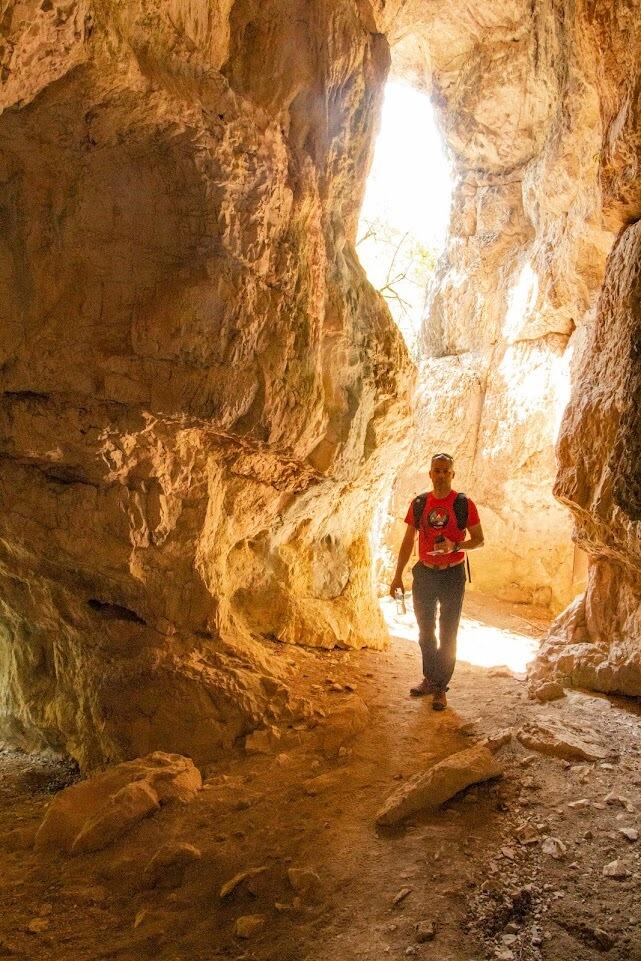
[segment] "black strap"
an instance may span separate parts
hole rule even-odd
[[[412,503],[413,510],[414,526],[417,531],[420,527],[420,524],[425,507],[428,495],[426,492],[416,496]]]
[[[457,522],[458,527],[463,531],[467,530],[469,508],[468,503],[468,499],[466,494],[459,492],[454,500],[453,507]]]

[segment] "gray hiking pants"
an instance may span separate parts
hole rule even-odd
[[[445,691],[455,668],[457,633],[461,614],[466,580],[464,563],[441,570],[426,567],[420,560],[413,568],[413,596],[414,610],[419,629],[419,643],[422,651],[423,675],[439,689]],[[435,628],[437,605],[439,609],[439,643],[437,647]]]

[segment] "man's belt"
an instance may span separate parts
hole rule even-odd
[[[465,560],[465,555],[462,559],[448,564],[431,564],[421,560],[420,563],[427,568],[433,570],[443,570],[447,569],[464,564]]]

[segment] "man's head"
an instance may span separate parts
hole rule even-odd
[[[432,457],[429,475],[433,485],[434,493],[439,497],[446,497],[452,489],[452,482],[454,475],[454,463],[451,455],[444,453],[438,453]]]

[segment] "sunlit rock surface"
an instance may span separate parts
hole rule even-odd
[[[373,510],[389,485],[405,442],[411,369],[401,337],[365,278],[353,249],[355,227],[389,55],[388,42],[364,24],[355,3],[287,2],[77,2],[10,2],[4,11],[0,280],[4,300],[1,336],[0,639],[2,733],[25,747],[46,745],[72,753],[84,766],[163,749],[207,760],[258,724],[267,709],[286,708],[287,697],[274,682],[269,643],[287,641],[312,645],[381,646],[387,637],[372,591],[369,531]]]
[[[565,13],[551,4],[489,3],[475,4],[409,3],[394,28],[393,67],[431,91],[458,174],[448,248],[439,265],[424,326],[425,353],[416,413],[416,441],[388,510],[394,522],[390,541],[397,544],[408,499],[428,486],[429,454],[443,449],[457,456],[456,485],[477,500],[487,536],[485,549],[472,560],[475,587],[515,601],[533,601],[559,610],[583,587],[584,559],[571,543],[572,519],[551,495],[556,471],[554,445],[568,395],[571,359],[583,351],[616,227],[604,214],[601,189],[608,132],[603,123],[604,99],[625,103],[625,87],[603,89],[603,51],[612,47],[623,23],[609,8],[598,14],[573,8]],[[628,5],[614,4],[627,19]]]
[[[1,710],[3,734],[26,747],[45,744],[74,754],[84,766],[164,749],[206,760],[286,705],[269,647],[275,640],[321,645],[381,645],[385,632],[371,589],[369,523],[404,455],[411,370],[401,338],[359,266],[352,244],[380,98],[393,49],[398,71],[432,89],[460,174],[452,232],[424,330],[427,353],[417,416],[421,453],[445,446],[458,456],[460,485],[479,501],[490,540],[475,566],[476,583],[557,605],[572,592],[567,514],[544,494],[554,475],[551,426],[564,398],[557,396],[553,372],[573,355],[573,393],[562,429],[557,494],[576,514],[579,541],[611,574],[589,576],[585,610],[597,611],[605,590],[616,628],[586,618],[589,636],[611,668],[638,638],[638,251],[635,225],[626,228],[609,263],[606,290],[594,317],[608,253],[618,232],[639,217],[638,3],[579,4],[356,0],[240,1],[14,2],[3,8],[0,281],[4,296],[0,342],[2,406],[0,497]]]
[[[593,558],[585,594],[557,619],[543,645],[530,683],[551,675],[562,683],[637,696],[641,695],[641,542],[639,537],[641,516],[639,446],[641,434],[641,370],[639,365],[641,320],[641,232],[638,222],[624,229],[609,259],[598,310],[578,372],[577,401],[566,411],[559,449],[560,467],[556,488],[557,495],[572,509],[576,522],[576,536]]]

